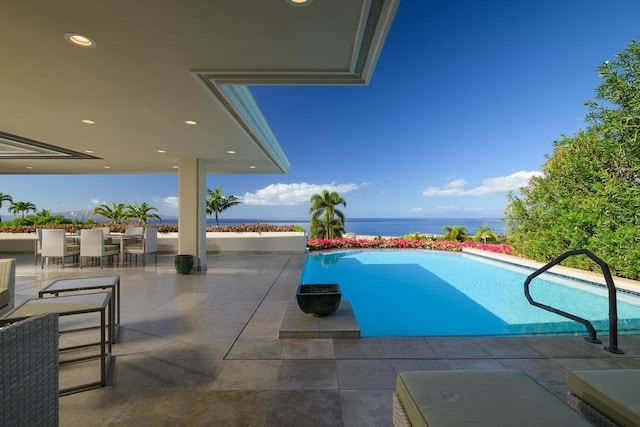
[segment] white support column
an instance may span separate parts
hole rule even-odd
[[[179,231],[178,254],[194,255],[194,269],[200,271],[207,271],[206,256],[206,162],[201,159],[181,158],[179,162],[178,185],[179,208],[178,217]]]

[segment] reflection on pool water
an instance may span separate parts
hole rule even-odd
[[[309,254],[300,283],[339,283],[345,300],[350,301],[363,336],[454,336],[587,334],[584,325],[530,305],[524,295],[523,283],[532,270],[494,261],[467,254],[414,250],[357,250],[353,251]],[[589,320],[600,334],[608,335],[608,308],[607,289],[601,286],[550,274],[544,274],[531,281],[530,292],[535,300]],[[620,334],[640,332],[640,297],[627,293],[618,292],[618,326]]]

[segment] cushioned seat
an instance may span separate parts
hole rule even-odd
[[[428,426],[432,427],[477,425],[498,427],[527,426],[590,426],[591,424],[557,397],[522,372],[513,370],[483,371],[462,370],[460,371],[422,371],[402,372],[397,376],[396,387],[397,399],[401,406],[394,405],[394,426],[402,426],[401,416],[395,412],[404,409],[406,419],[412,427]]]
[[[640,426],[640,369],[609,369],[607,370],[593,370],[575,371],[567,373],[567,384],[570,394],[568,399],[570,404],[592,421],[598,421],[598,425],[605,424],[592,416],[597,415],[588,413],[588,407],[580,407],[576,405],[580,402],[571,401],[572,394],[607,418],[621,426]]]

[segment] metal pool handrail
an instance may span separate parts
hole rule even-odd
[[[589,321],[585,319],[544,304],[535,301],[531,296],[529,291],[530,283],[534,278],[571,256],[578,255],[585,255],[600,266],[608,289],[609,313],[609,345],[603,348],[611,353],[620,354],[624,352],[618,348],[617,343],[618,339],[617,324],[617,298],[616,289],[608,265],[601,259],[587,249],[581,249],[567,252],[556,258],[527,277],[524,283],[524,287],[525,295],[530,304],[578,322],[584,325],[587,329],[589,333],[589,337],[585,337],[586,342],[597,343],[599,344],[603,342],[597,338],[595,329]]]

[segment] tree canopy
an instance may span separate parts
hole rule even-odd
[[[344,223],[345,217],[343,212],[335,207],[341,205],[346,206],[346,201],[336,192],[331,192],[324,188],[320,194],[314,194],[310,199],[311,205],[309,212],[311,215],[310,238],[320,238],[331,239],[341,237],[345,231],[345,227]]]
[[[615,274],[630,278],[640,278],[640,240],[637,236],[640,229],[640,148],[638,137],[640,130],[640,46],[637,41],[632,41],[623,52],[616,54],[616,58],[597,67],[602,81],[596,90],[596,100],[586,102],[589,112],[585,119],[587,126],[572,136],[563,136],[553,144],[553,152],[542,167],[542,176],[534,177],[519,195],[510,193],[504,219],[513,246],[517,253],[542,261],[548,261],[567,251],[583,248],[589,249],[607,262]],[[593,267],[589,260],[581,258],[568,258],[567,264],[583,268]]]
[[[215,220],[217,227],[219,224],[219,214],[229,208],[243,203],[237,196],[233,195],[228,196],[224,196],[222,186],[218,186],[215,190],[206,189],[209,196],[206,202],[206,211],[208,215],[215,214]]]
[[[7,201],[9,202],[13,202],[13,199],[11,195],[3,193],[0,192],[0,210],[2,207],[3,202]],[[1,221],[1,215],[0,217],[0,223]]]
[[[92,212],[93,215],[99,215],[105,218],[111,220],[115,224],[121,224],[124,220],[128,218],[128,212],[125,204],[121,203],[116,203],[112,201],[110,206],[105,203],[99,205],[94,208]]]
[[[157,213],[158,209],[155,207],[150,205],[146,202],[142,202],[141,204],[133,203],[135,204],[129,204],[125,206],[127,218],[131,218],[138,219],[142,226],[146,226],[148,220],[153,218],[162,221],[161,217]]]
[[[26,213],[30,211],[36,212],[37,208],[33,203],[25,201],[17,201],[12,203],[8,209],[10,213],[19,214],[24,218]]]
[[[478,241],[482,240],[485,244],[488,242],[497,242],[499,239],[499,237],[491,227],[490,228],[486,222],[483,226],[478,227],[476,232],[473,237],[474,240]]]
[[[441,238],[442,240],[457,241],[465,241],[469,239],[467,227],[454,225],[455,226],[445,226],[442,230],[444,234]]]

